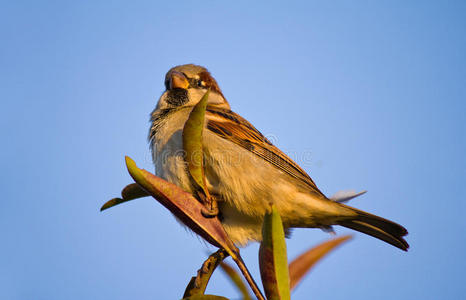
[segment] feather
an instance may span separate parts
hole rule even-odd
[[[207,129],[219,136],[236,144],[260,157],[277,168],[281,171],[289,175],[308,187],[310,192],[326,199],[324,194],[318,189],[314,182],[306,172],[302,169],[292,160],[280,150],[276,147],[245,119],[230,110],[211,106],[208,106],[206,111]]]

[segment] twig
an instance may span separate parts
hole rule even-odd
[[[258,300],[266,300],[250,273],[241,257],[239,256],[232,256],[232,258],[238,266],[244,277],[250,286]]]
[[[198,271],[196,277],[192,277],[189,283],[186,288],[183,298],[185,298],[196,295],[202,295],[205,291],[208,283],[213,273],[216,268],[225,258],[230,255],[223,249],[219,249],[218,251],[210,255]]]

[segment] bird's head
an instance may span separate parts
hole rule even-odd
[[[191,64],[187,64],[174,67],[167,72],[165,79],[165,87],[166,89],[160,98],[156,109],[166,109],[193,106],[197,104],[209,88],[211,90],[207,104],[229,109],[230,107],[223,95],[216,81],[211,75],[207,69],[201,66]]]

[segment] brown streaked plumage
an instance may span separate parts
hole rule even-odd
[[[211,130],[223,138],[232,142],[250,151],[273,165],[282,171],[299,180],[308,187],[310,191],[321,197],[326,198],[323,194],[317,187],[311,177],[292,160],[268,140],[253,126],[245,119],[230,110],[212,107],[208,107],[206,113],[208,121],[207,125],[207,129]],[[209,114],[218,115],[223,117],[222,122],[217,119],[209,118]]]

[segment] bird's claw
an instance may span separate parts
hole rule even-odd
[[[217,216],[218,216],[219,212],[218,207],[208,207],[209,205],[207,206],[202,208],[201,212],[204,217],[209,218],[213,218]]]

